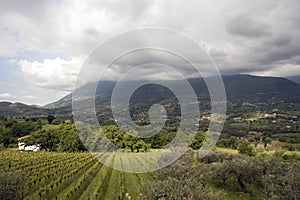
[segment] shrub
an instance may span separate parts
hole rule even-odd
[[[243,140],[239,143],[238,148],[238,152],[241,154],[251,156],[255,156],[257,153],[255,149],[256,148],[252,146],[249,142]]]

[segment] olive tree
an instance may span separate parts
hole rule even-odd
[[[19,200],[24,199],[24,193],[26,182],[26,177],[24,173],[20,172],[1,172],[0,175],[0,199],[3,200],[13,200],[11,199]]]

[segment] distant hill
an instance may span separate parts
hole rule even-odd
[[[298,84],[300,84],[300,76],[292,76],[288,77],[285,77],[288,79]]]
[[[64,107],[48,108],[40,106],[28,105],[20,103],[2,102],[0,102],[0,116],[11,117],[33,117],[40,116],[38,117],[46,116],[50,114],[52,115],[56,115],[56,114],[69,116],[71,113],[71,107]]]
[[[263,77],[247,75],[233,75],[231,76],[223,76],[223,79],[226,91],[227,99],[232,102],[238,101],[257,102],[270,102],[270,100],[277,102],[285,101],[284,102],[300,103],[300,85],[292,81],[285,78],[275,77]],[[9,116],[29,116],[53,114],[70,114],[72,109],[72,93],[59,100],[43,107],[30,106],[19,103],[12,103],[4,102],[0,103],[0,115]],[[174,102],[175,97],[173,93],[168,89],[159,85],[153,84],[141,86],[134,94],[132,100],[133,104],[139,105],[139,101],[145,104],[151,104],[161,102]],[[104,81],[97,87],[95,100],[98,111],[105,108],[106,109],[110,107],[110,99],[116,82],[110,81]],[[192,79],[188,80],[198,97],[209,101],[209,95],[204,79],[200,78],[198,79]],[[76,100],[83,101],[90,98],[86,95],[92,88],[90,83],[89,83],[79,89],[81,96]],[[183,80],[166,81],[173,86],[179,86],[183,84]],[[123,84],[133,84],[132,80],[131,81],[123,82]],[[210,79],[214,79],[214,77],[210,77]]]
[[[0,115],[7,116],[37,116],[46,115],[49,113],[51,113],[51,111],[42,107],[32,106],[27,105],[20,103],[1,102],[0,103]]]
[[[279,100],[294,101],[300,101],[300,85],[285,78],[277,77],[265,77],[245,75],[235,75],[233,76],[224,76],[223,78],[225,86],[228,99],[233,101],[240,99],[245,99],[249,101],[264,101],[270,98],[274,98]]]
[[[96,93],[98,97],[106,100],[109,100],[110,97],[115,85],[115,82],[111,81],[105,81],[101,82],[101,87],[99,86]],[[56,102],[55,102],[45,105],[44,107],[49,109],[65,107],[71,107],[72,105],[72,93],[69,94]],[[83,99],[88,98],[87,94],[92,90],[91,83],[89,83],[79,89],[82,95],[81,98]]]
[[[238,101],[245,100],[251,102],[255,102],[264,101],[270,98],[288,101],[300,101],[300,85],[287,79],[278,77],[265,77],[246,75],[233,75],[231,76],[223,76],[224,85],[226,91],[227,99],[231,101]],[[171,93],[165,88],[156,85],[148,85],[140,88],[138,92],[134,95],[139,99],[144,98],[144,100],[151,99],[149,98],[164,99],[170,97]],[[109,81],[103,81],[98,87],[96,93],[96,103],[100,103],[104,101],[109,101],[115,84],[115,82]],[[209,95],[204,79],[200,78],[198,79],[190,79],[189,81],[192,87],[198,95],[207,96]],[[47,105],[48,108],[58,107],[71,106],[72,97],[70,93],[69,95],[54,103]],[[184,82],[181,80],[177,80],[175,81],[165,81],[175,86],[179,86]],[[86,84],[81,90],[83,100],[85,92],[91,89],[90,85]],[[122,84],[133,84],[129,81]],[[209,78],[214,80],[214,77]]]

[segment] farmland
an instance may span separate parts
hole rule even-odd
[[[162,199],[244,199],[280,199],[288,194],[288,199],[298,199],[300,193],[296,188],[299,183],[299,163],[300,158],[298,153],[276,152],[272,154],[263,153],[254,157],[238,154],[232,150],[217,147],[216,151],[203,158],[197,158],[197,151],[190,150],[174,163],[155,172],[143,173],[129,173],[113,169],[101,163],[105,161],[115,166],[119,164],[120,160],[118,155],[100,153],[93,155],[89,153],[60,153],[56,152],[0,151],[0,166],[2,170],[0,174],[0,199],[60,199],[64,200],[108,199]],[[287,183],[282,186],[282,182]]]
[[[18,152],[2,151],[1,154],[0,166],[2,170],[1,176],[5,176],[5,174],[16,177],[19,183],[16,187],[21,187],[19,196],[23,199],[125,199],[129,196],[133,199],[138,199],[139,195],[139,187],[141,180],[147,179],[151,180],[151,174],[134,174],[117,171],[105,166],[89,153],[63,153],[41,152]],[[9,187],[9,189],[14,190],[14,187]],[[104,155],[101,159],[106,159]]]

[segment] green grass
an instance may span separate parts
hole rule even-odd
[[[58,129],[59,127],[59,125],[48,124],[44,124],[46,125],[43,125],[42,129],[45,130]]]
[[[225,199],[228,200],[261,200],[263,196],[263,188],[258,186],[254,184],[246,184],[246,187],[248,191],[248,193],[243,193],[241,190],[241,189],[236,180],[228,180],[225,185],[221,185],[223,184],[219,181],[213,178],[208,186],[208,187],[214,190],[215,191],[220,191],[224,193],[225,193]]]
[[[129,173],[124,173],[124,179],[125,193],[128,193],[132,200],[133,199],[137,199],[137,198],[139,194],[139,184],[140,186],[139,180],[137,174]]]
[[[226,148],[216,147],[215,150],[215,152],[227,153],[234,154],[238,154],[238,151],[234,149]]]
[[[256,113],[254,116],[247,119],[245,119],[251,121],[258,120],[264,118],[265,118],[265,114],[263,113]]]
[[[118,199],[120,187],[119,186],[120,171],[116,170],[112,170],[111,176],[110,176],[106,186],[105,189],[104,191],[103,189],[102,197],[101,199],[107,200]]]
[[[274,114],[266,113],[255,113],[254,116],[251,117],[245,120],[250,121],[256,121],[262,119],[264,119],[270,117],[275,117],[275,116]],[[281,114],[277,114],[276,116],[277,118],[281,117],[284,118],[289,116],[287,115]]]

